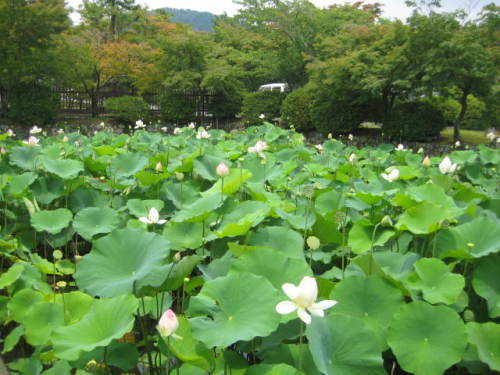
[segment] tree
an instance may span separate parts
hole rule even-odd
[[[67,8],[65,9],[63,0],[0,0],[0,54],[0,90],[5,92],[21,84],[49,85],[57,75],[56,67],[53,63],[54,59],[54,47],[58,35],[70,26]],[[2,95],[2,114],[6,113],[8,104],[5,99],[5,95]]]

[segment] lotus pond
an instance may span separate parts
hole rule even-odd
[[[455,150],[445,159],[387,145],[362,149],[330,139],[318,146],[305,146],[302,135],[266,124],[239,132],[183,128],[170,135],[139,130],[129,136],[103,131],[90,138],[74,132],[22,142],[1,134],[0,213],[0,284],[1,356],[11,372],[26,375],[106,374],[195,375],[201,374],[266,375],[493,374],[500,370],[500,150],[481,146],[476,150]]]

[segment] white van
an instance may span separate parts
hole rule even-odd
[[[273,83],[269,84],[261,85],[258,90],[259,91],[270,91],[283,92],[287,92],[289,91],[289,87],[287,83]]]

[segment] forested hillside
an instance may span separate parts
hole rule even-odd
[[[179,22],[188,24],[192,26],[194,30],[199,31],[211,32],[213,29],[213,22],[215,15],[209,12],[201,12],[193,10],[187,9],[165,8],[161,9],[173,15],[172,20],[174,22]]]

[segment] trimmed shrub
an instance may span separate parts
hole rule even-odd
[[[115,121],[127,124],[132,124],[139,120],[144,120],[149,114],[149,106],[142,97],[136,96],[120,96],[122,97],[117,97],[106,99],[104,103],[105,110]]]
[[[385,135],[391,139],[401,141],[425,141],[431,139],[437,138],[444,127],[446,127],[446,120],[441,111],[427,101],[415,101],[411,102],[404,102],[396,104],[392,111],[385,119],[383,123],[383,131]]]
[[[59,109],[59,100],[57,94],[53,93],[51,89],[47,87],[27,84],[15,86],[10,90],[8,99],[9,107],[8,117],[14,121],[18,122],[25,125],[31,126],[35,124],[47,124],[52,122],[56,119]]]
[[[283,101],[287,94],[274,91],[260,91],[256,92],[249,93],[244,96],[242,110],[242,119],[248,124],[253,125],[262,123],[262,120],[258,117],[262,114],[264,114],[266,121],[272,121],[280,116],[280,109]]]
[[[284,100],[281,107],[281,115],[282,125],[287,127],[292,126],[297,130],[301,131],[314,130],[315,128],[312,118],[313,102],[312,104],[313,98],[311,91],[307,88],[304,87],[291,92]]]
[[[160,117],[164,122],[177,124],[190,122],[196,120],[196,101],[181,92],[169,91],[162,95],[160,99]]]

